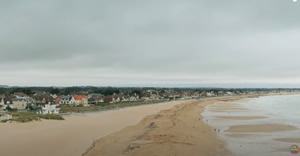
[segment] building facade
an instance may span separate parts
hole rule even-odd
[[[42,108],[41,112],[38,112],[38,114],[45,114],[43,115],[48,114],[53,114],[51,115],[55,114],[59,114],[60,108],[56,108],[56,105],[53,105],[47,104],[43,107]]]
[[[33,103],[33,99],[32,99],[28,97],[18,97],[14,99],[13,98],[12,104],[13,108],[20,109],[18,110],[22,110],[26,109],[26,108],[28,104],[32,104]]]

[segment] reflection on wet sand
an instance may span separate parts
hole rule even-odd
[[[268,118],[264,116],[216,116],[216,118],[221,119],[236,120],[250,120],[261,119]]]
[[[292,126],[291,126],[280,124],[258,124],[254,125],[241,125],[228,127],[230,128],[224,132],[250,132],[254,133],[259,132],[272,132],[287,131],[296,130],[299,128]]]
[[[243,155],[278,156],[289,154],[289,148],[291,144],[300,144],[300,140],[299,136],[300,132],[299,126],[296,118],[288,118],[282,113],[288,104],[286,98],[291,99],[290,101],[300,99],[300,95],[295,95],[294,97],[284,96],[281,98],[266,97],[254,98],[245,98],[241,100],[229,101],[223,101],[207,106],[206,110],[203,114],[204,118],[203,120],[209,120],[208,124],[215,129],[220,130],[220,132],[216,133],[219,138],[227,143],[227,149],[234,153],[234,155]],[[272,104],[277,104],[274,108]],[[278,107],[282,105],[283,107]]]
[[[292,143],[300,143],[300,138],[277,138],[279,139],[274,139],[274,140],[283,142]]]

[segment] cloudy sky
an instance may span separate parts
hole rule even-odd
[[[136,86],[213,87],[300,87],[300,2],[294,2],[290,0],[149,0],[83,0],[70,0],[66,1],[58,0],[16,0],[12,1],[0,1],[0,85],[43,86],[63,86],[84,85],[107,86]]]

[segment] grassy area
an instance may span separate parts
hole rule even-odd
[[[88,107],[82,106],[61,106],[60,113],[75,112],[98,111],[103,110],[107,110],[117,108],[122,108],[131,106],[135,106],[149,104],[160,103],[165,101],[159,101],[143,102],[139,101],[141,102],[127,102],[110,104],[108,103],[102,103],[101,105],[89,106]],[[3,120],[0,122],[5,122],[12,121],[24,123],[27,122],[36,121],[40,121],[41,119],[54,120],[64,120],[64,118],[62,116],[58,115],[43,115],[37,114],[33,112],[10,112],[10,113],[13,117],[12,119],[8,120]]]
[[[53,120],[64,120],[64,118],[62,116],[58,115],[43,115],[37,114],[33,112],[13,112],[9,113],[13,116],[13,118],[9,120],[4,120],[0,122],[14,121],[17,122],[26,123],[24,122],[38,121],[42,119]]]
[[[135,106],[149,104],[160,103],[164,101],[154,101],[150,102],[129,102],[115,103],[111,104],[107,103],[104,103],[100,105],[90,106],[87,107],[83,106],[62,106],[60,110],[60,113],[75,112],[95,111],[106,110],[117,108],[121,108],[131,106]]]

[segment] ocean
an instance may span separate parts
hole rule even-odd
[[[227,143],[227,148],[236,155],[247,156],[257,155],[262,156],[276,156],[291,155],[289,149],[291,145],[295,144],[300,146],[300,95],[281,95],[279,96],[262,96],[258,98],[250,98],[237,101],[220,102],[207,106],[206,109],[202,115],[204,116],[204,121],[208,123],[213,129],[217,129],[216,133],[217,137]],[[245,131],[235,132],[229,131],[230,127],[239,126],[244,126],[246,125],[251,125],[253,130],[247,129],[247,127],[243,129]],[[270,125],[279,125],[278,127],[274,126],[267,126]],[[259,127],[263,127],[258,130],[256,129]],[[219,128],[221,132],[217,132]],[[258,119],[251,119],[256,117]],[[295,129],[290,129],[292,127]]]

